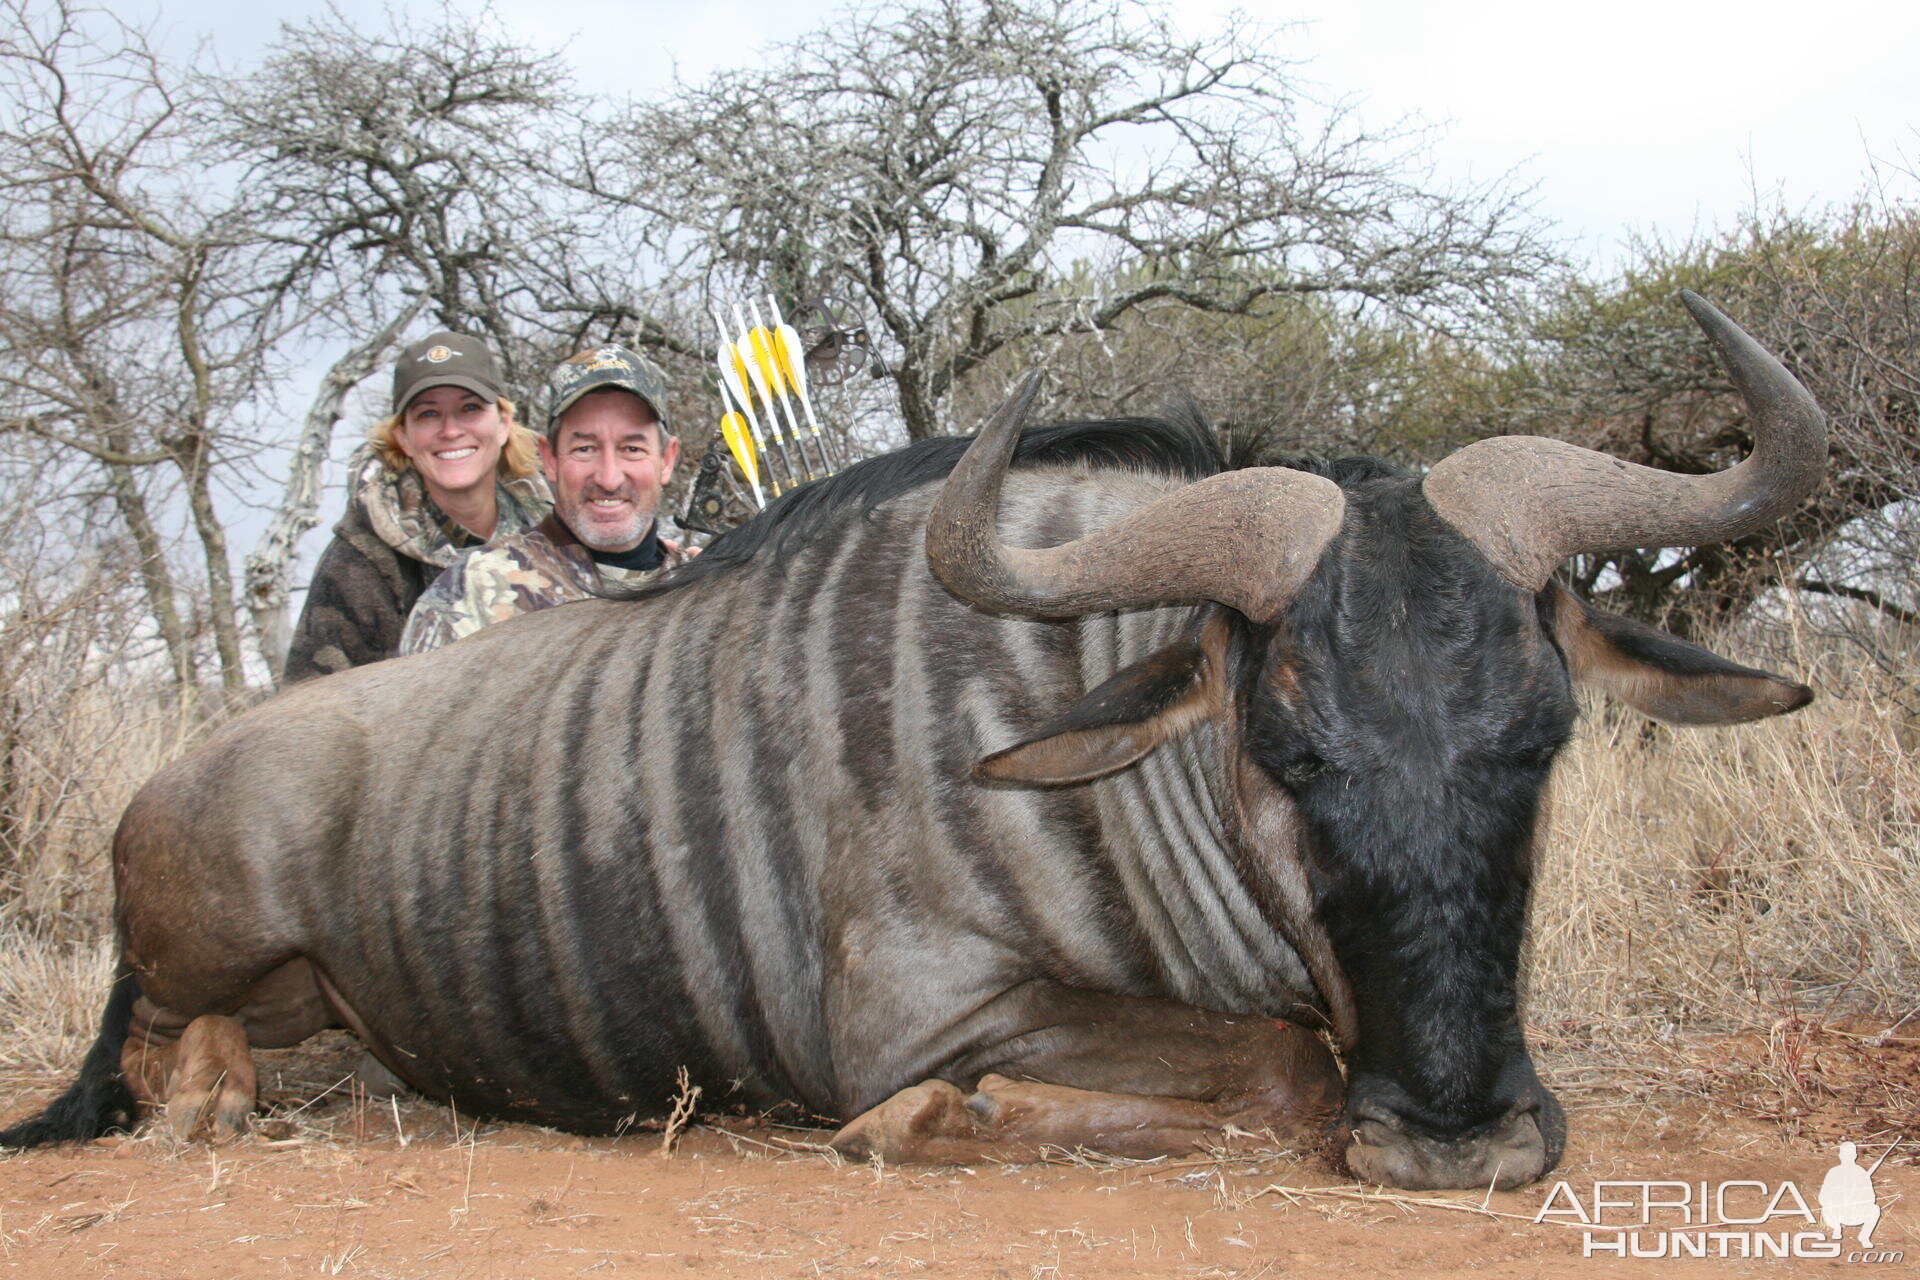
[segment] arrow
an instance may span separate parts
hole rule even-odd
[[[824,476],[831,473],[832,468],[828,465],[824,449],[815,431],[812,452],[807,451],[807,437],[801,428],[798,416],[793,407],[790,379],[783,375],[778,355],[777,336],[762,323],[756,302],[749,301],[748,306],[754,325],[751,334],[757,357],[763,366],[780,408],[786,415],[790,432],[807,465],[810,479],[817,473]]]
[[[730,412],[723,415],[720,426],[721,433],[732,455],[752,489],[757,507],[764,509],[766,502],[758,477],[758,468],[745,418],[740,413]]]
[[[772,294],[767,297],[770,313],[774,321],[774,350],[779,369],[787,385],[795,392],[804,412],[817,449],[821,452],[830,474],[844,467],[844,456],[830,446],[819,425],[810,399],[804,356],[797,330],[786,322]]]
[[[741,327],[735,342],[735,348],[743,356],[752,356],[747,362],[747,370],[755,389],[759,394],[776,439],[783,449],[787,448],[781,415],[777,404],[778,374],[766,343],[764,329],[747,325],[737,304],[732,310]],[[796,433],[792,451],[807,469],[809,480],[816,478],[811,462],[806,456]]]
[[[723,406],[727,401],[727,392],[731,392],[732,404],[744,417],[758,452],[772,458],[746,388],[746,365],[739,353],[726,337],[726,327],[718,312],[714,310],[713,315],[720,337],[717,361],[722,380]],[[782,487],[773,467],[769,466],[768,481],[776,497],[782,492]]]

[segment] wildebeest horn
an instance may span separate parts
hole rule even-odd
[[[1826,464],[1825,418],[1806,389],[1749,335],[1697,295],[1683,290],[1679,296],[1710,340],[1752,415],[1754,446],[1751,455],[1732,469],[1709,476],[1685,476],[1634,464],[1568,443],[1533,437],[1500,437],[1465,446],[1437,464],[1423,482],[1424,492],[1437,513],[1476,543],[1507,579],[1530,590],[1540,590],[1560,563],[1573,554],[1639,547],[1691,546],[1734,539],[1788,513],[1819,484]]]
[[[927,552],[934,574],[954,595],[987,609],[1045,617],[1063,617],[1178,601],[1213,600],[1260,622],[1273,619],[1305,580],[1343,520],[1344,501],[1335,483],[1288,468],[1254,468],[1212,476],[1165,495],[1095,533],[1055,547],[1024,549],[1001,544],[995,527],[1002,482],[1042,376],[1038,371],[1027,377],[978,435],[946,482],[928,517]]]

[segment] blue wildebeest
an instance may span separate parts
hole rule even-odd
[[[345,1025],[407,1083],[467,1110],[596,1132],[664,1106],[682,1064],[709,1092],[756,1106],[789,1101],[846,1122],[835,1143],[895,1160],[970,1160],[1058,1143],[1136,1155],[1182,1150],[1231,1124],[1300,1140],[1337,1116],[1353,1172],[1402,1187],[1519,1185],[1553,1166],[1564,1142],[1562,1111],[1535,1075],[1518,1019],[1518,972],[1544,784],[1576,716],[1572,682],[1585,679],[1668,721],[1727,724],[1803,706],[1808,689],[1590,608],[1548,580],[1557,563],[1582,550],[1726,540],[1791,510],[1823,472],[1824,422],[1804,390],[1742,331],[1688,298],[1752,410],[1754,454],[1722,475],[1683,478],[1531,437],[1481,441],[1417,478],[1373,461],[1227,471],[1199,424],[1094,423],[1019,434],[1033,382],[973,441],[929,441],[793,495],[641,600],[583,602],[500,625],[447,649],[294,687],[158,775],[127,809],[114,843],[123,966],[94,1049],[65,1098],[0,1138],[12,1146],[95,1134],[156,1103],[179,1130],[237,1131],[256,1100],[250,1051]]]

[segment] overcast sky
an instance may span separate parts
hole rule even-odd
[[[1887,0],[1833,0],[1789,5],[1778,0],[1621,0],[1601,5],[1555,5],[1533,0],[1319,0],[1238,6],[1216,0],[1176,0],[1169,7],[1185,32],[1204,34],[1237,6],[1262,21],[1294,23],[1276,44],[1325,95],[1350,97],[1368,120],[1382,125],[1413,115],[1440,127],[1434,154],[1443,177],[1492,177],[1515,169],[1537,185],[1537,208],[1579,249],[1604,263],[1633,231],[1683,239],[1696,230],[1728,226],[1755,201],[1801,208],[1845,201],[1864,187],[1876,162],[1894,195],[1911,199],[1920,188],[1910,172],[1920,166],[1920,4]],[[511,31],[537,46],[564,46],[588,87],[643,93],[726,66],[750,63],[765,43],[799,36],[828,20],[838,6],[818,0],[674,0],[498,0],[494,10]],[[175,40],[208,33],[229,65],[247,62],[283,20],[319,11],[318,0],[241,8],[226,0],[168,0],[155,9]],[[380,23],[382,0],[337,0],[342,11]]]

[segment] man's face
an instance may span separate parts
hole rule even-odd
[[[631,550],[645,537],[677,460],[679,441],[663,435],[653,411],[638,397],[622,390],[591,392],[567,409],[552,437],[539,442],[544,469],[555,491],[558,514],[581,542],[592,549],[611,552]]]

